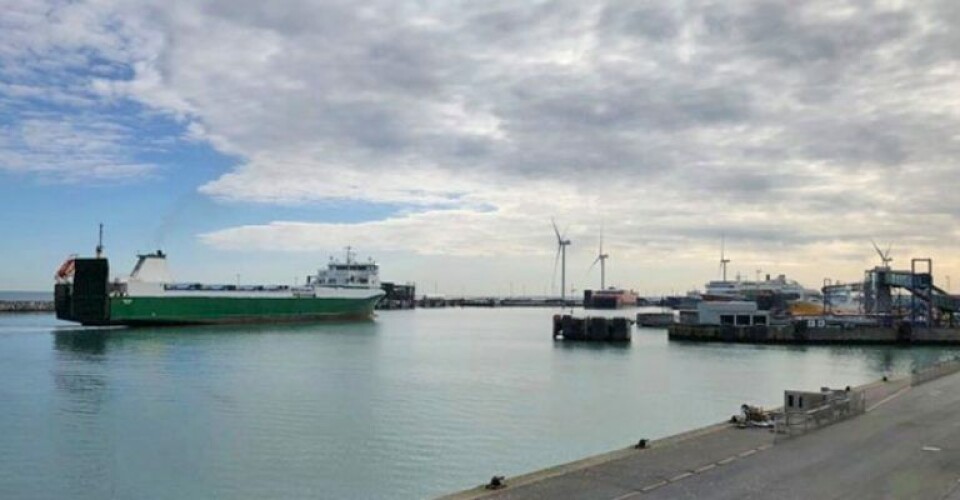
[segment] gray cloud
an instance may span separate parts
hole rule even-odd
[[[188,122],[195,136],[242,160],[235,169],[199,189],[205,194],[234,202],[297,203],[343,199],[408,204],[419,217],[389,224],[390,235],[413,230],[412,223],[440,226],[458,218],[428,213],[433,209],[490,210],[469,218],[479,235],[501,234],[506,224],[522,227],[504,247],[529,250],[535,243],[522,236],[556,213],[585,228],[601,219],[619,217],[622,231],[645,224],[650,241],[623,236],[623,241],[676,251],[692,238],[714,239],[721,229],[761,247],[775,241],[797,245],[857,243],[870,234],[926,242],[960,212],[952,194],[958,174],[960,99],[956,97],[959,9],[949,1],[918,1],[902,7],[871,1],[693,1],[684,3],[605,1],[396,3],[224,0],[172,5],[151,1],[117,0],[53,9],[88,13],[38,39],[25,30],[0,51],[5,61],[25,60],[27,54],[41,54],[28,71],[43,73],[42,61],[53,61],[54,68],[83,67],[94,53],[104,70],[88,76],[86,98],[130,99]],[[298,240],[309,246],[323,239],[302,236],[317,227],[295,226]],[[6,100],[24,100],[31,89],[6,87]],[[450,242],[450,246],[468,252],[471,242]],[[246,229],[245,236],[271,233]],[[386,230],[371,224],[364,231]]]

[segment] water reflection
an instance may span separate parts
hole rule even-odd
[[[871,372],[888,374],[899,373],[906,373],[916,369],[921,369],[946,359],[952,358],[960,352],[957,347],[915,346],[905,346],[896,345],[892,346],[832,346],[826,347],[829,356],[835,361],[841,362],[854,359],[860,359]]]
[[[97,356],[105,354],[106,349],[107,335],[105,332],[97,331],[69,330],[67,331],[56,331],[54,334],[54,348],[58,351],[66,351]]]
[[[221,325],[146,327],[82,328],[58,328],[53,330],[54,342],[54,349],[59,352],[67,352],[82,355],[101,356],[107,354],[109,349],[172,342],[186,342],[202,344],[212,342],[228,342],[232,339],[250,335],[336,335],[367,336],[376,334],[378,326],[372,319],[362,321],[311,323]]]
[[[629,355],[632,347],[630,342],[599,342],[583,341],[553,340],[553,347],[559,350],[574,351],[597,352],[607,352],[626,355]]]

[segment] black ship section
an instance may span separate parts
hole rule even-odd
[[[76,258],[74,262],[75,269],[72,283],[59,283],[55,285],[55,305],[56,315],[58,319],[80,323],[84,325],[103,325],[109,323],[109,302],[108,297],[109,277],[109,267],[108,260],[104,258]]]

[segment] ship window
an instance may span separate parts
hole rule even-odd
[[[791,409],[794,405],[794,395],[790,394],[787,398],[788,398],[788,407],[791,407]]]
[[[748,315],[736,315],[736,325],[739,326],[749,326],[750,324],[750,316]]]
[[[721,315],[720,317],[720,321],[721,325],[733,325],[734,323],[734,316],[732,315]]]
[[[756,325],[765,325],[767,324],[766,317],[762,315],[758,315],[753,317],[753,324]]]

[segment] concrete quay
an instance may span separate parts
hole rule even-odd
[[[628,448],[505,480],[506,487],[490,491],[483,486],[444,497],[451,499],[495,498],[500,499],[537,499],[556,498],[610,500],[637,498],[947,498],[960,499],[960,363],[951,362],[887,382],[877,382],[855,388],[866,396],[867,413],[796,437],[785,437],[762,428],[741,429],[729,424],[720,424],[651,442],[645,449]]]
[[[813,328],[803,327],[802,323],[798,325],[793,324],[743,327],[708,325],[673,324],[668,327],[668,338],[672,341],[746,343],[763,344],[843,345],[960,345],[960,328],[949,328],[945,327],[929,328],[922,327],[914,328],[907,324],[896,327],[859,326],[851,328],[828,327],[824,328]]]

